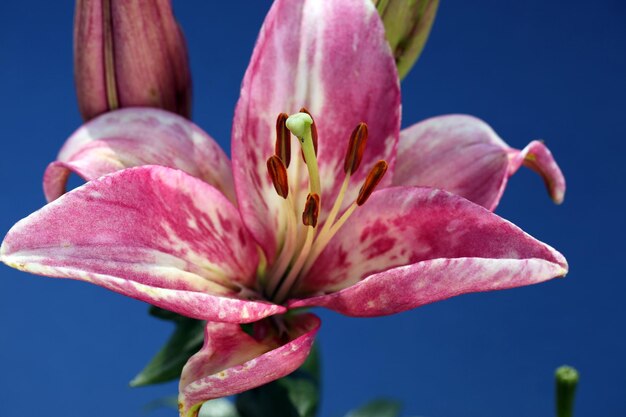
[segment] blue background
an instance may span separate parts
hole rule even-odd
[[[626,278],[624,274],[624,180],[626,69],[626,6],[619,0],[593,2],[528,0],[523,2],[443,0],[431,38],[418,65],[402,83],[404,127],[429,116],[455,112],[470,113],[487,120],[511,146],[522,147],[532,139],[544,138],[567,176],[568,188],[564,205],[554,207],[546,195],[540,178],[525,169],[513,178],[497,212],[565,253],[572,269],[566,279],[509,291],[463,296],[394,316],[376,319],[351,319],[321,310],[323,325],[320,336],[324,363],[323,416],[338,416],[378,395],[403,400],[406,414],[435,417],[476,416],[549,416],[553,414],[553,369],[564,363],[576,365],[582,376],[577,403],[577,416],[626,416],[626,374],[624,321],[626,317]],[[170,325],[147,317],[144,304],[84,283],[32,277],[0,265],[0,416],[143,416],[142,407],[152,399],[176,392],[176,384],[140,389],[128,388],[127,383],[171,333]],[[0,233],[5,233],[13,223],[42,206],[41,175],[67,136],[80,125],[72,79],[72,1],[0,1],[0,139]],[[176,11],[189,43],[195,87],[194,120],[228,148],[233,109],[238,96],[240,82],[269,1],[226,2],[176,1]],[[174,410],[158,410],[150,416],[176,416]]]

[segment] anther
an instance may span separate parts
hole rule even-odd
[[[362,122],[352,132],[345,158],[344,165],[344,173],[351,175],[358,169],[362,159],[368,137],[368,125]]]
[[[319,195],[314,193],[315,194],[308,194],[303,213],[302,214],[302,221],[305,226],[311,226],[315,228],[317,224],[317,220],[319,215],[320,201]]]
[[[281,159],[278,156],[274,155],[267,160],[267,169],[273,184],[276,191],[281,197],[285,199],[287,198],[289,189],[288,184],[287,170]]]
[[[289,115],[285,113],[279,113],[276,124],[276,134],[275,155],[279,157],[287,168],[289,167],[291,155],[291,133],[286,125],[286,121]]]
[[[355,203],[359,206],[363,205],[367,200],[380,182],[387,171],[388,165],[385,160],[379,160],[374,166],[369,173],[364,183],[359,192],[358,196]]]
[[[311,133],[314,151],[316,156],[317,156],[318,152],[318,135],[315,121],[310,113],[307,108],[303,107],[300,110],[301,113],[305,113],[309,115],[313,121],[311,125]]]

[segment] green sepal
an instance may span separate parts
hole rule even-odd
[[[308,358],[298,370],[283,378],[260,387],[239,394],[236,398],[235,404],[240,417],[312,417],[316,415],[319,403],[320,387],[320,362],[318,348],[314,345]]]
[[[183,367],[189,358],[199,350],[203,344],[205,323],[199,320],[188,318],[166,310],[151,306],[150,311],[151,315],[160,319],[170,321],[174,323],[176,327],[172,335],[161,349],[144,368],[141,372],[130,381],[130,386],[135,387],[143,386],[171,381],[179,378],[181,374]]]
[[[398,417],[402,408],[400,402],[384,399],[378,399],[373,401],[372,401],[361,407],[348,413],[345,417]]]

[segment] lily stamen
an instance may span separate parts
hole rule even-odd
[[[379,160],[370,171],[364,182],[354,203],[347,208],[337,221],[332,224],[327,221],[322,231],[317,237],[311,250],[310,255],[301,273],[305,275],[310,269],[317,258],[321,253],[328,243],[358,207],[363,205],[367,200],[380,182],[384,176],[388,168],[388,164],[383,160]]]
[[[265,291],[275,302],[282,303],[297,284],[298,278],[306,274],[330,240],[358,207],[364,204],[384,176],[388,166],[385,161],[378,161],[367,176],[356,200],[337,218],[352,175],[357,171],[362,161],[368,137],[368,125],[360,122],[351,133],[344,161],[344,169],[345,177],[335,201],[321,230],[316,229],[321,207],[320,195],[321,191],[317,159],[317,131],[312,117],[306,109],[302,108],[301,112],[288,116],[282,112],[277,118],[275,154],[267,160],[268,171],[278,195],[288,200],[288,220],[285,240],[274,265],[269,272],[269,280]],[[298,183],[293,191],[289,189],[287,169],[285,160],[290,160],[290,131],[300,140],[303,159],[309,172],[309,191],[302,215],[302,223],[307,227],[306,233],[299,233],[296,221],[292,195],[298,188]]]
[[[368,128],[366,123],[361,122],[353,131],[350,137],[344,163],[344,171],[346,175],[334,204],[328,216],[322,229],[319,233],[319,237],[325,235],[333,224],[340,209],[346,192],[348,187],[351,176],[357,170],[361,163],[368,137]]]
[[[302,221],[305,226],[310,226],[314,229],[316,227],[319,214],[320,204],[320,200],[319,195],[315,194],[310,194],[307,198],[302,216]]]
[[[354,174],[358,168],[362,160],[368,137],[368,127],[366,123],[361,122],[352,132],[348,146],[344,162],[344,172],[348,175]]]
[[[269,280],[266,293],[270,295],[274,293],[279,285],[283,276],[288,268],[290,262],[296,250],[297,242],[297,226],[295,221],[293,201],[290,194],[286,200],[288,213],[286,234],[284,243],[280,251],[280,253],[276,261],[269,272]]]
[[[285,199],[286,199],[289,193],[289,189],[287,173],[286,167],[278,156],[274,155],[267,160],[267,169],[275,189],[278,195]]]
[[[285,113],[280,113],[277,118],[276,127],[276,132],[275,155],[281,159],[287,169],[289,167],[291,158],[291,134],[290,130],[286,127],[286,122],[289,115]]]
[[[293,202],[289,190],[287,170],[282,158],[276,155],[272,155],[267,161],[267,169],[277,194],[286,200],[287,224],[285,239],[278,258],[271,269],[269,275],[268,290],[270,294],[274,292],[279,284],[280,278],[285,272],[293,255],[296,244],[296,237],[297,231],[295,223]],[[290,144],[285,144],[291,140],[289,130],[286,130],[285,123],[287,114],[278,115],[277,126],[276,152],[282,154],[288,161],[290,157]],[[285,156],[287,155],[286,149],[289,151],[289,157]]]
[[[287,276],[282,283],[278,292],[273,298],[278,303],[282,303],[290,290],[296,282],[301,270],[307,259],[311,249],[315,232],[315,228],[320,207],[320,197],[316,194],[308,194],[303,215],[303,223],[307,228],[307,232],[304,244],[297,259],[293,265]]]
[[[386,161],[380,159],[374,166],[369,173],[364,183],[359,192],[358,196],[355,203],[359,206],[363,205],[367,200],[380,182],[388,169],[388,165]]]

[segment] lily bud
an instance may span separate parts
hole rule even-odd
[[[404,78],[417,60],[425,45],[435,18],[439,0],[372,0],[376,7],[384,23],[387,39],[394,54],[400,79]]]
[[[191,110],[191,80],[185,39],[172,11],[171,0],[77,0],[75,10],[74,51],[75,78],[80,112],[86,121],[102,113],[124,107],[156,107],[189,117]]]

